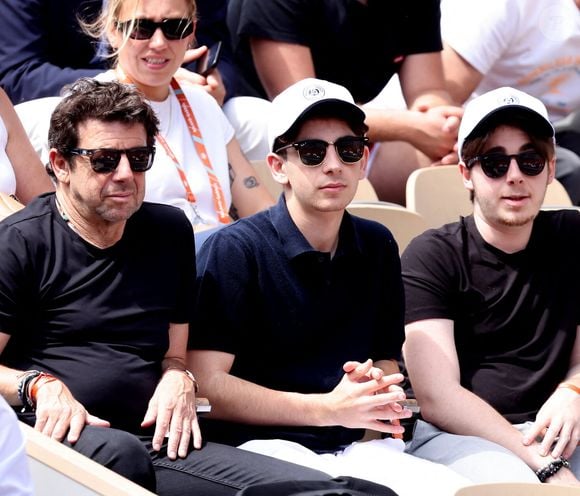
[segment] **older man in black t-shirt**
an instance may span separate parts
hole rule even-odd
[[[287,479],[329,479],[323,473],[213,443],[203,445],[195,411],[196,381],[184,365],[196,276],[193,233],[190,223],[179,209],[143,202],[146,170],[152,166],[158,122],[153,111],[134,87],[115,82],[103,83],[89,79],[76,82],[52,115],[49,140],[51,146],[49,171],[56,182],[56,194],[45,194],[0,224],[0,392],[20,413],[20,418],[53,439],[63,440],[83,454],[162,495],[230,495],[254,482],[271,482]]]

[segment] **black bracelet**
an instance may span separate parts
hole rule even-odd
[[[553,461],[544,467],[541,468],[534,473],[542,483],[555,474],[563,467],[570,468],[570,464],[566,458],[562,457]]]
[[[19,380],[20,378],[17,388],[17,394],[19,399],[23,405],[22,412],[30,411],[34,411],[35,407],[33,403],[30,399],[28,390],[30,384],[32,380],[40,375],[42,371],[36,370],[29,370],[18,376]]]

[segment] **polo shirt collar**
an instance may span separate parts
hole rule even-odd
[[[274,228],[277,233],[287,257],[291,259],[296,257],[305,253],[319,253],[310,244],[303,235],[294,222],[289,214],[284,195],[282,193],[276,205],[270,208],[270,219]],[[358,236],[354,228],[352,217],[347,212],[343,217],[339,231],[339,242],[335,256],[341,256],[345,254],[362,252]]]

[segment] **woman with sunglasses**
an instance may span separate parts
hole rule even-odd
[[[116,79],[137,86],[149,100],[160,121],[160,131],[157,136],[155,164],[147,174],[146,200],[174,205],[184,211],[197,232],[228,224],[233,219],[250,215],[271,205],[274,201],[264,186],[258,183],[252,166],[243,155],[230,124],[216,102],[202,89],[194,85],[180,84],[175,77],[188,47],[193,44],[196,19],[196,5],[194,0],[109,0],[99,19],[87,29],[97,38],[107,37],[112,47],[116,62],[115,68],[96,77],[103,80]]]
[[[25,205],[36,196],[44,192],[53,191],[54,187],[44,169],[40,160],[32,147],[12,104],[5,92],[0,87],[0,192],[14,196]],[[1,208],[0,206],[0,218],[2,218]]]

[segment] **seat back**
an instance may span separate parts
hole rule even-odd
[[[568,207],[573,206],[571,199],[563,185],[555,178],[548,186],[544,200],[543,206],[550,207]]]
[[[426,222],[421,215],[402,206],[385,202],[363,202],[353,201],[346,209],[353,215],[376,221],[386,226],[392,233],[398,245],[400,255],[412,239],[423,232],[428,227]]]
[[[580,487],[565,486],[549,484],[515,482],[513,483],[504,482],[500,483],[488,483],[476,484],[459,489],[454,496],[580,496]]]
[[[68,447],[46,436],[20,421],[19,423],[25,442],[28,462],[35,489],[35,496],[71,495],[80,496],[93,496],[97,495],[112,496],[154,496],[151,492]]]
[[[372,184],[368,178],[365,177],[359,181],[357,189],[353,201],[361,201],[374,202],[379,201],[378,196]]]
[[[457,165],[448,165],[416,169],[409,175],[406,185],[406,205],[409,209],[422,215],[430,227],[439,227],[446,223],[457,221],[459,217],[471,214],[474,209],[469,197],[469,193],[465,188]]]
[[[422,215],[430,227],[437,228],[444,224],[457,221],[460,216],[470,215],[474,209],[470,197],[469,192],[465,187],[457,165],[420,168],[413,171],[408,178],[406,186],[406,207]],[[542,206],[548,208],[561,207],[565,208],[573,205],[563,185],[555,178],[548,186],[545,198]]]
[[[258,180],[266,187],[272,196],[277,200],[283,190],[283,186],[279,183],[275,181],[270,171],[269,165],[265,159],[263,160],[256,160],[250,161],[256,172]]]

